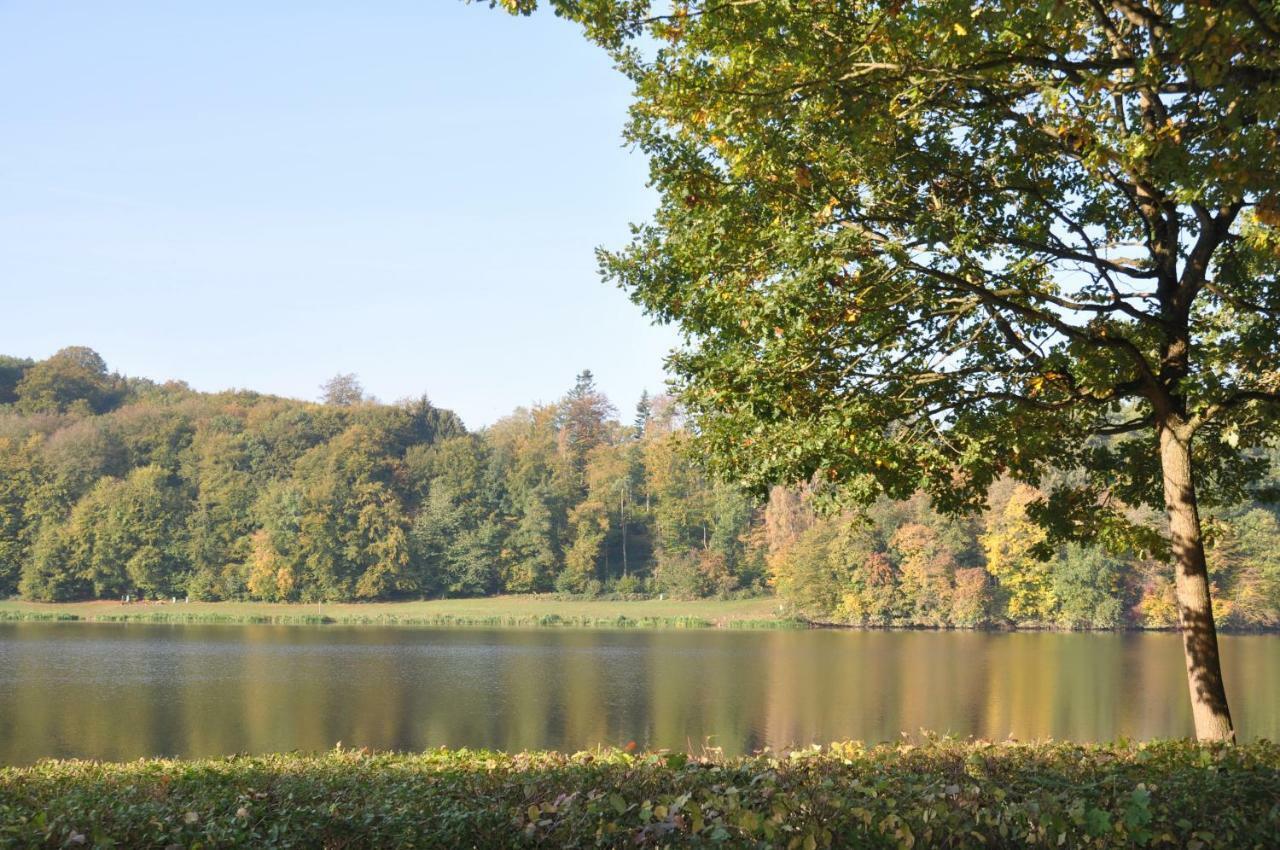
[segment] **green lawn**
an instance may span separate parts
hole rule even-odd
[[[121,764],[49,760],[27,768],[0,768],[0,847],[428,847],[449,848],[550,847],[917,848],[1252,848],[1275,847],[1280,825],[1280,751],[1267,741],[1232,747],[1169,741],[1139,745],[999,744],[937,740],[919,746],[838,744],[826,749],[728,759],[604,750],[577,754],[432,750],[421,754],[372,754],[361,751],[233,757],[193,761],[139,760]]]
[[[57,620],[159,622],[253,622],[489,626],[559,626],[707,628],[763,628],[795,625],[779,616],[777,599],[767,598],[736,600],[647,600],[625,601],[562,599],[547,595],[522,595],[472,599],[457,599],[388,603],[279,604],[255,602],[125,603],[114,601],[63,603],[38,603],[14,600],[0,601],[0,620]]]

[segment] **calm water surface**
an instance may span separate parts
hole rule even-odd
[[[642,746],[697,749],[710,744],[731,753],[851,738],[877,741],[924,729],[987,737],[1099,739],[1188,735],[1192,729],[1178,637],[1165,634],[1011,634],[797,631],[760,632],[413,629],[409,628],[0,623],[0,762],[23,764],[45,757],[82,757],[118,760],[154,755],[202,756],[345,746],[414,750],[433,746],[576,749],[635,741]],[[1225,674],[1242,736],[1280,739],[1280,637],[1232,636],[1223,638]]]

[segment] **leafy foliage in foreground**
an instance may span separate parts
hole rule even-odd
[[[1272,847],[1280,826],[1280,749],[1267,741],[1229,748],[1176,741],[1102,746],[963,743],[941,739],[917,747],[844,744],[782,756],[767,754],[731,760],[693,759],[679,753],[634,754],[613,750],[573,755],[440,750],[406,756],[339,750],[319,756],[279,755],[200,761],[145,760],[124,764],[55,761],[0,771],[0,845],[363,847],[635,846],[816,847]]]

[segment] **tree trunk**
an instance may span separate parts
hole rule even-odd
[[[622,545],[622,552],[623,574],[624,577],[629,575],[629,571],[627,547],[627,536],[626,501],[626,492],[625,489],[620,497],[620,514]]]
[[[1222,678],[1217,637],[1211,602],[1206,561],[1196,497],[1191,452],[1191,435],[1184,422],[1175,419],[1161,424],[1159,434],[1164,489],[1175,573],[1176,594],[1196,736],[1201,741],[1234,741],[1235,737]]]

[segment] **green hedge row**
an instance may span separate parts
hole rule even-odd
[[[294,754],[187,761],[148,760],[119,764],[51,760],[31,767],[0,769],[0,846],[233,847],[691,847],[1085,847],[1272,848],[1280,846],[1280,747],[1264,741],[1229,748],[1175,741],[1097,746],[1052,743],[1028,745],[961,742],[943,739],[916,746],[835,745],[825,749],[731,759],[691,758],[679,753],[634,754],[613,750],[568,755],[545,752],[514,754],[462,750],[393,755],[343,750],[312,756]]]

